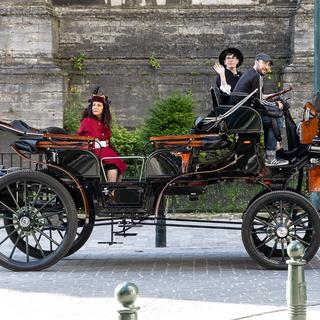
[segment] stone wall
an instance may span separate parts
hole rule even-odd
[[[252,65],[256,52],[265,51],[275,58],[275,73],[266,81],[267,91],[274,91],[282,80],[283,68],[291,63],[285,70],[285,83],[299,84],[299,103],[304,99],[301,81],[307,82],[305,91],[312,92],[312,80],[304,76],[311,74],[312,45],[303,43],[306,33],[312,38],[312,32],[306,32],[305,17],[312,13],[312,1],[278,0],[105,0],[22,0],[0,2],[0,81],[2,89],[0,93],[1,120],[6,122],[20,117],[34,126],[62,125],[63,107],[71,87],[81,92],[84,104],[94,85],[99,84],[111,98],[116,118],[127,127],[134,127],[140,123],[155,99],[167,95],[173,90],[192,91],[198,101],[198,113],[205,114],[211,107],[208,90],[215,77],[210,67],[221,50],[229,46],[237,47],[243,52],[245,59],[242,69]],[[83,52],[86,57],[82,71],[72,69],[70,60]],[[153,54],[161,66],[156,70],[149,65],[148,60]],[[303,62],[306,56],[309,63]]]
[[[283,79],[284,85],[291,85],[294,89],[294,94],[292,98],[293,116],[297,119],[301,119],[303,112],[303,107],[306,101],[313,101],[313,76],[314,54],[313,11],[313,0],[305,0],[300,2],[295,17],[293,29],[294,31],[294,36],[292,44],[293,46],[292,56],[289,64],[285,69]]]
[[[1,88],[0,97],[1,121],[9,121],[15,119],[24,119],[33,126],[49,126],[56,122],[60,125],[62,124],[64,95],[64,79],[60,68],[55,64],[53,59],[58,48],[58,22],[51,6],[42,1],[12,1],[5,1],[0,3],[0,82]]]
[[[211,6],[166,7],[160,6],[149,8],[127,8],[124,4],[121,8],[105,7],[79,7],[75,6],[57,7],[55,11],[60,22],[59,27],[60,38],[58,55],[64,70],[68,66],[70,58],[84,52],[88,59],[85,63],[86,69],[82,75],[74,75],[69,83],[88,95],[94,83],[100,84],[111,98],[117,118],[127,127],[133,127],[143,119],[155,98],[165,96],[171,91],[177,89],[184,91],[191,90],[198,100],[198,112],[203,114],[208,112],[211,106],[208,90],[216,77],[210,67],[221,51],[228,46],[235,46],[243,52],[245,60],[242,70],[253,64],[256,53],[263,51],[270,53],[275,59],[275,74],[266,86],[269,91],[275,90],[283,67],[291,58],[292,27],[296,6],[295,2],[287,1],[262,1],[237,1],[227,6],[221,1],[211,1]],[[152,69],[148,63],[148,59],[154,54],[161,66],[158,70]]]

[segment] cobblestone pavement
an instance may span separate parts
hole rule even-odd
[[[154,248],[155,236],[154,225],[135,229],[139,234],[135,237],[120,238],[115,239],[125,243],[112,246],[97,243],[100,241],[109,241],[108,227],[97,227],[89,240],[81,250],[50,268],[40,272],[17,273],[0,268],[0,295],[3,306],[2,314],[8,313],[15,319],[14,312],[19,313],[19,319],[43,319],[43,314],[47,313],[47,319],[85,319],[89,316],[93,319],[113,319],[117,305],[113,297],[113,291],[118,282],[131,281],[137,284],[140,290],[140,297],[137,302],[141,307],[141,319],[164,319],[164,315],[169,319],[190,319],[181,315],[187,313],[193,320],[196,314],[211,312],[215,314],[220,310],[219,316],[213,319],[238,319],[249,316],[263,314],[264,319],[276,319],[275,315],[268,317],[268,311],[282,310],[286,308],[285,288],[287,272],[266,270],[257,265],[247,254],[242,244],[240,231],[180,228],[167,228],[167,248]],[[308,295],[308,305],[320,305],[320,257],[318,253],[306,268],[306,276]]]

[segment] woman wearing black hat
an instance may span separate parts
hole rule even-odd
[[[223,98],[223,103],[227,103],[229,99],[228,95],[232,92],[242,74],[242,73],[236,69],[242,64],[243,60],[243,56],[240,50],[233,48],[230,48],[223,50],[219,56],[219,63],[214,63],[213,69],[219,74],[216,80],[216,84],[218,88],[219,88]]]

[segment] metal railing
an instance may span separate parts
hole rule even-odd
[[[29,169],[33,169],[35,168],[35,164],[27,160],[22,158],[16,154],[14,153],[0,153],[0,165],[3,169],[16,168]],[[43,155],[41,154],[30,155],[32,159],[42,161],[43,159]]]

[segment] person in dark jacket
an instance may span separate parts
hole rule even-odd
[[[102,160],[107,171],[107,178],[108,182],[112,182],[121,181],[123,174],[127,167],[125,163],[120,159],[118,154],[112,145],[110,139],[112,135],[111,128],[111,115],[108,100],[105,96],[93,95],[88,106],[83,113],[83,116],[80,125],[80,127],[77,133],[82,136],[91,136],[96,138],[94,152],[98,158],[111,157],[111,158]]]
[[[234,93],[244,93],[248,94],[257,89],[256,98],[258,98],[262,108],[261,115],[264,127],[265,133],[266,159],[265,166],[279,166],[288,164],[288,160],[278,159],[276,157],[276,150],[281,148],[281,134],[280,129],[282,125],[282,114],[283,104],[279,101],[271,102],[267,100],[269,95],[263,95],[263,76],[270,72],[273,62],[270,56],[264,53],[256,54],[254,66],[244,72],[234,88]]]
[[[219,88],[223,103],[225,104],[229,103],[229,99],[228,95],[233,91],[242,73],[236,69],[242,64],[243,60],[243,56],[240,50],[233,48],[227,48],[220,53],[219,58],[219,63],[214,63],[213,68],[218,75],[216,79],[216,86]]]

